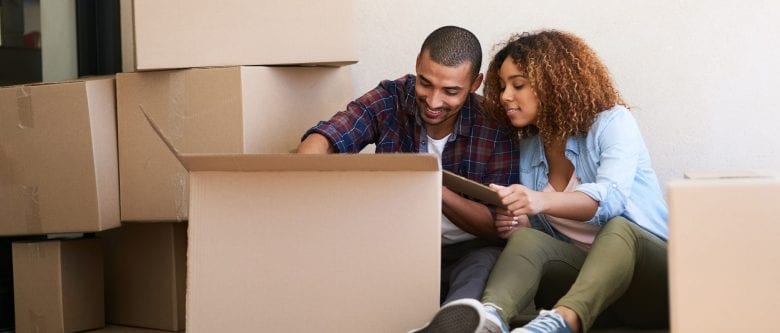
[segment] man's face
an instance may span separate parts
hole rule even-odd
[[[453,131],[460,108],[464,105],[469,93],[475,91],[481,85],[482,75],[472,82],[471,77],[471,64],[466,62],[454,67],[438,64],[430,58],[429,51],[425,50],[418,57],[416,67],[417,77],[415,87],[416,97],[421,117],[425,124],[428,135],[435,139],[439,139],[449,134]]]

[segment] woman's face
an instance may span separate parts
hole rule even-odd
[[[511,57],[507,57],[499,69],[500,97],[500,102],[507,116],[514,127],[521,128],[530,125],[536,124],[538,113],[539,101],[534,90],[531,86],[527,78],[523,77],[518,67],[513,61]]]

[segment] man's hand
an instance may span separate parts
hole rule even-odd
[[[496,211],[495,221],[494,223],[500,238],[504,239],[508,239],[514,231],[520,228],[525,227],[530,227],[530,222],[527,215],[514,216],[512,213],[505,209],[501,208],[497,208]]]

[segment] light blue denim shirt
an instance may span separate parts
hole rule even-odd
[[[575,190],[584,193],[600,203],[594,217],[586,223],[602,225],[612,218],[622,216],[666,241],[668,236],[667,207],[655,173],[651,166],[650,157],[636,122],[630,111],[623,106],[618,105],[599,114],[587,135],[570,137],[567,141],[565,155],[573,164],[577,177],[581,183]],[[522,184],[536,191],[542,191],[548,183],[548,167],[541,138],[538,134],[521,140],[520,178]],[[531,222],[535,228],[545,231],[560,239],[567,238],[554,230],[542,215],[530,216]]]

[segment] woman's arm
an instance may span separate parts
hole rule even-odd
[[[532,190],[522,185],[516,184],[507,187],[491,184],[490,187],[497,191],[502,200],[502,202],[513,215],[517,216],[525,214],[532,215],[545,214],[563,218],[582,221],[586,221],[592,219],[598,209],[599,203],[584,193],[578,192],[540,192]]]

